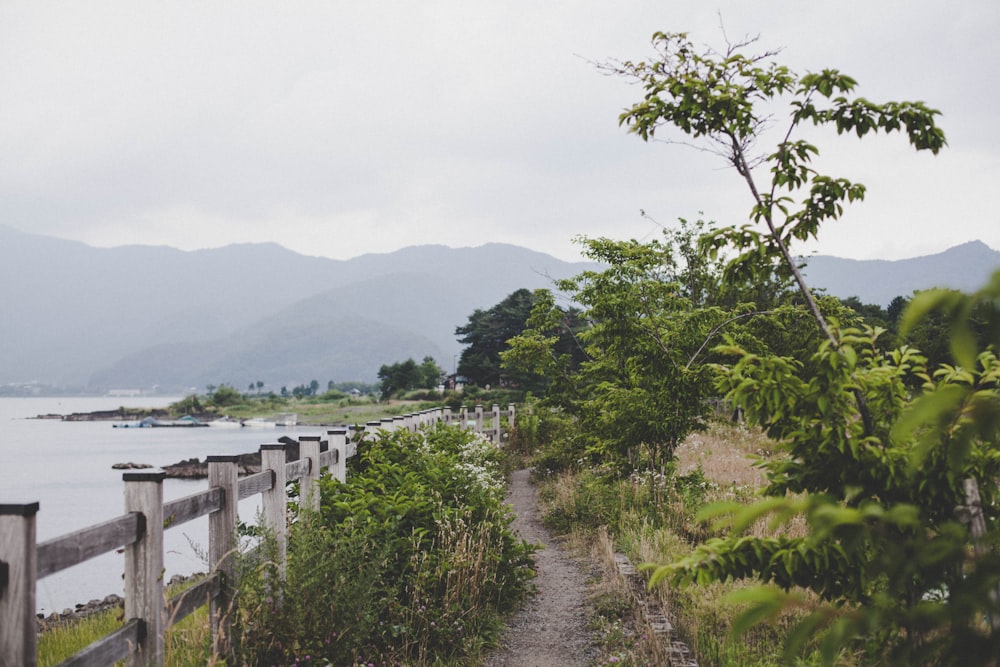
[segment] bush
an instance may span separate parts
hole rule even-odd
[[[515,609],[529,588],[532,547],[515,537],[510,529],[511,517],[504,504],[505,484],[499,472],[500,452],[484,438],[463,430],[442,425],[417,433],[399,431],[360,443],[358,456],[352,459],[347,484],[328,479],[321,481],[321,509],[318,515],[300,515],[290,529],[287,580],[278,587],[275,566],[247,561],[239,605],[238,664],[278,664],[324,659],[335,664],[365,663],[422,665],[448,661],[466,661],[494,638],[500,627],[500,616]]]

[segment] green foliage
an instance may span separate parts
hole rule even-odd
[[[991,664],[1000,644],[1000,607],[997,600],[1000,560],[995,549],[996,483],[1000,462],[1000,367],[993,346],[1000,343],[1000,274],[975,296],[941,291],[918,295],[903,315],[903,331],[934,312],[942,318],[955,364],[928,369],[925,358],[908,346],[887,352],[876,344],[882,329],[851,328],[851,318],[830,317],[808,289],[789,249],[791,242],[815,238],[822,223],[841,216],[845,204],[864,198],[864,185],[818,173],[812,166],[819,149],[798,137],[805,125],[830,125],[841,133],[903,132],[916,149],[937,153],[946,143],[934,122],[937,112],[920,102],[875,103],[852,95],[857,82],[833,69],[800,76],[773,61],[773,54],[744,55],[745,44],[730,45],[725,53],[697,53],[684,34],[654,34],[657,59],[650,63],[625,63],[614,70],[643,84],[646,97],[623,114],[620,121],[645,140],[669,125],[726,159],[746,183],[753,199],[752,224],[718,230],[704,245],[713,254],[731,246],[739,253],[724,273],[730,282],[775,274],[792,276],[823,337],[809,360],[748,350],[733,339],[718,351],[735,356],[735,364],[720,367],[719,388],[756,423],[762,425],[786,455],[768,464],[767,499],[747,509],[719,505],[704,513],[730,534],[704,542],[690,557],[657,569],[653,578],[702,583],[744,577],[775,583],[780,589],[807,588],[837,605],[807,614],[789,636],[784,660],[792,661],[811,637],[818,637],[820,656],[828,665],[845,651],[861,650],[870,660],[898,664]],[[734,629],[744,630],[799,603],[794,594],[758,588],[742,595],[747,610]],[[797,516],[806,518],[806,536],[753,537],[744,531],[760,517],[771,517],[777,527]],[[750,153],[779,104],[787,104],[788,121],[774,150],[757,156]],[[760,187],[754,169],[767,168],[771,181]]]
[[[644,86],[644,98],[620,115],[620,123],[646,141],[666,126],[681,131],[698,146],[722,156],[745,181],[753,199],[751,219],[766,226],[762,232],[752,224],[723,228],[703,244],[713,258],[722,248],[733,247],[740,253],[726,268],[727,282],[756,282],[768,276],[792,276],[825,334],[826,324],[794,261],[788,244],[816,237],[821,222],[841,216],[844,204],[864,199],[864,186],[842,178],[820,174],[811,166],[820,149],[797,136],[808,125],[832,125],[839,134],[854,132],[860,137],[872,132],[904,132],[915,149],[937,153],[945,144],[944,134],[933,122],[938,112],[919,102],[891,102],[879,104],[851,95],[857,83],[852,78],[832,69],[799,75],[773,60],[774,53],[745,54],[748,43],[730,44],[724,53],[699,52],[684,33],[654,33],[655,59],[649,62],[626,62],[606,68]],[[788,121],[778,136],[784,137],[770,153],[754,154],[756,142],[777,116],[776,106],[785,104]],[[767,167],[771,181],[761,187],[754,178],[754,168]]]
[[[204,410],[204,406],[197,394],[192,394],[172,404],[168,408],[171,414],[183,415],[184,414],[201,414]]]
[[[461,353],[457,370],[458,374],[466,376],[473,383],[481,387],[497,387],[508,383],[502,374],[500,353],[508,348],[508,340],[521,333],[524,328],[533,308],[535,295],[527,289],[519,289],[488,310],[477,309],[469,316],[468,323],[455,329],[459,341],[467,346]]]
[[[502,369],[513,385],[533,394],[544,396],[549,394],[572,390],[573,376],[587,357],[580,335],[589,326],[579,309],[572,307],[564,308],[556,304],[554,294],[548,289],[538,289],[533,294],[534,305],[522,331],[507,341],[507,348],[499,353]]]
[[[694,234],[702,228],[682,221],[680,230],[667,230],[664,241],[647,242],[582,239],[586,256],[608,267],[559,282],[559,287],[584,308],[580,315],[591,326],[574,334],[587,357],[577,364],[568,354],[558,352],[552,326],[562,320],[563,312],[554,305],[551,295],[540,294],[526,331],[510,341],[511,351],[504,356],[505,367],[552,378],[544,403],[562,408],[579,419],[588,438],[587,455],[606,463],[623,475],[640,466],[659,468],[671,460],[674,447],[691,431],[701,428],[707,408],[706,398],[712,391],[706,343],[735,318],[724,308],[707,306],[717,274],[695,258]]]
[[[405,361],[381,366],[378,372],[382,397],[387,398],[392,395],[398,395],[408,391],[420,389],[432,389],[440,385],[444,373],[432,357],[426,356],[419,365],[411,358]]]
[[[417,433],[399,431],[363,441],[351,462],[347,484],[324,478],[319,515],[300,515],[290,529],[288,575],[282,586],[269,561],[250,562],[239,605],[241,635],[238,642],[240,664],[289,664],[306,659],[341,664],[363,663],[427,665],[463,661],[477,655],[484,644],[496,638],[500,615],[512,611],[526,592],[531,575],[531,546],[515,538],[510,529],[511,517],[503,504],[505,485],[499,470],[500,452],[481,437],[453,427],[442,426]]]
[[[244,402],[243,396],[240,392],[230,385],[226,384],[221,384],[209,395],[209,403],[214,406],[219,407],[226,407],[240,404]]]

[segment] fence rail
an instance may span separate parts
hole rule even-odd
[[[262,472],[238,478],[237,456],[208,456],[208,489],[164,504],[162,484],[166,473],[148,471],[123,473],[126,514],[41,543],[36,542],[36,517],[40,503],[0,504],[0,667],[33,667],[36,663],[37,632],[35,599],[37,580],[122,547],[125,552],[125,624],[63,662],[60,667],[104,667],[125,659],[129,665],[163,665],[165,630],[208,603],[218,650],[222,650],[226,631],[221,621],[235,584],[236,531],[239,501],[261,494],[261,512],[265,529],[275,536],[279,569],[283,573],[287,536],[287,482],[300,480],[300,505],[319,509],[318,483],[323,468],[335,479],[346,481],[346,460],[355,454],[357,440],[363,435],[405,428],[411,430],[441,421],[486,434],[500,445],[502,417],[513,423],[514,405],[503,412],[494,404],[488,430],[482,405],[470,413],[465,406],[456,412],[441,408],[366,423],[365,427],[339,427],[327,430],[324,435],[299,436],[300,459],[287,462],[285,444],[260,445]],[[163,531],[205,515],[209,517],[209,575],[195,585],[167,600],[163,585]]]

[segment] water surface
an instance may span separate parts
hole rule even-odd
[[[63,397],[55,398],[0,398],[0,503],[40,502],[36,532],[41,542],[124,514],[122,471],[111,469],[118,462],[148,463],[157,468],[189,458],[256,451],[261,443],[275,442],[281,435],[320,434],[316,428],[263,430],[255,429],[177,428],[136,429],[112,428],[112,422],[72,422],[32,419],[35,415],[54,413],[63,414],[130,407],[163,407],[177,398]],[[39,611],[46,614],[113,593],[122,594],[123,555],[107,554],[38,581],[37,602]],[[201,553],[207,552],[207,520],[206,516],[165,532],[165,577],[207,570]],[[164,500],[173,500],[208,488],[206,480],[167,480],[164,484]],[[240,519],[252,523],[260,501],[251,497],[240,503]]]

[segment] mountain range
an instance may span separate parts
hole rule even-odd
[[[76,242],[0,228],[0,385],[35,383],[44,385],[85,387],[94,390],[159,387],[163,391],[196,388],[226,382],[240,389],[261,380],[273,389],[319,380],[374,382],[380,365],[431,356],[450,373],[461,348],[454,333],[477,308],[488,309],[519,288],[550,287],[553,280],[573,276],[595,264],[566,262],[522,247],[500,244],[455,249],[438,245],[416,246],[385,254],[368,254],[344,261],[300,255],[275,244],[239,244],[211,250],[183,251],[166,247],[132,246],[97,248]]]
[[[166,247],[136,246],[102,248],[0,227],[0,385],[33,383],[93,390],[158,387],[162,391],[178,391],[226,382],[239,389],[261,380],[271,389],[319,380],[374,382],[380,365],[431,356],[450,373],[461,350],[454,333],[476,309],[488,309],[519,288],[552,287],[552,282],[597,266],[587,262],[567,262],[526,248],[496,243],[464,248],[429,245],[341,260],[304,256],[274,244],[239,244],[211,250],[183,251]],[[823,256],[809,257],[805,271],[811,283],[835,296],[858,296],[863,302],[886,305],[893,297],[934,286],[975,289],[1000,265],[1000,253],[974,241],[931,256],[899,261],[862,261]]]
[[[973,291],[983,286],[992,273],[1000,268],[1000,252],[979,241],[971,241],[931,255],[899,260],[857,260],[819,255],[807,258],[803,272],[811,286],[824,289],[828,294],[842,298],[857,296],[863,303],[887,306],[896,296],[911,297],[913,292],[938,287],[967,291]]]

